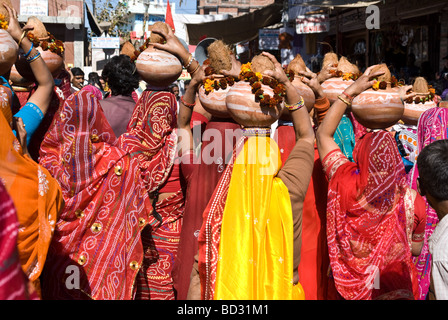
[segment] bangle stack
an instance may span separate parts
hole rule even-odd
[[[194,59],[195,60],[196,60],[191,53],[190,55],[188,64],[184,66],[186,70],[187,69],[188,69],[192,63]]]
[[[342,94],[338,96],[338,99],[345,103],[347,106],[351,106],[352,104],[352,100],[353,102],[354,97],[352,97],[352,96],[348,94],[344,91],[343,93],[342,91]],[[343,97],[344,95],[345,97],[345,98]]]
[[[184,101],[183,96],[180,96],[180,99],[182,103],[183,104],[187,107],[191,109],[193,109],[195,105],[195,103],[189,103],[185,102],[185,99]]]
[[[33,62],[39,58],[41,57],[41,56],[40,52],[36,50],[38,52],[35,55],[27,57],[26,60],[29,63]]]
[[[289,111],[293,111],[297,110],[301,108],[305,105],[303,97],[301,97],[299,101],[297,103],[290,105],[285,102],[284,104],[288,109]]]

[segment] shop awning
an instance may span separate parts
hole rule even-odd
[[[87,17],[89,22],[89,25],[93,33],[98,36],[98,37],[102,35],[103,32],[101,26],[100,28],[99,24],[87,5],[88,4],[85,4]]]
[[[301,5],[304,6],[327,7],[325,8],[355,8],[366,7],[373,4],[376,4],[383,1],[379,0],[380,1],[367,1],[345,0],[313,0],[315,1],[310,1],[302,3]]]
[[[249,41],[255,39],[258,35],[259,29],[267,27],[275,24],[281,22],[283,5],[279,3],[275,3],[250,13],[229,19],[197,24],[186,24],[189,43],[191,45],[196,45],[204,38],[215,38],[223,41],[228,44],[233,44],[244,41]]]

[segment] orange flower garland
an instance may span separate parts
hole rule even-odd
[[[229,86],[233,86],[235,82],[234,78],[230,76],[226,76],[226,77],[214,79],[208,79],[208,78],[203,80],[203,85],[205,90],[205,94],[207,95],[211,92],[221,89],[224,90]],[[215,72],[212,67],[208,66],[207,66],[204,71],[205,75],[208,76],[215,74]],[[208,59],[206,59],[203,63],[204,65],[208,65],[209,63]]]
[[[35,47],[41,46],[42,50],[46,51],[48,50],[62,57],[64,50],[64,45],[62,41],[61,40],[57,40],[51,33],[47,32],[48,34],[49,39],[47,40],[41,40],[33,35],[30,31],[27,35],[27,38],[32,42]]]
[[[242,80],[251,84],[252,92],[255,96],[255,101],[259,103],[261,107],[274,107],[278,105],[283,101],[283,97],[286,93],[286,89],[284,85],[278,82],[277,80],[270,77],[263,76],[259,73],[254,73],[251,69],[251,62],[242,65],[241,70],[239,77],[241,81]],[[270,87],[273,89],[274,93],[273,97],[265,93],[261,87],[262,84]]]

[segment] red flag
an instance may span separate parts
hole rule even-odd
[[[175,32],[175,28],[173,19],[171,11],[171,6],[170,8],[169,0],[167,0],[167,6],[165,19],[165,23],[167,23],[172,28],[173,32]]]

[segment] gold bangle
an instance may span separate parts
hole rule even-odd
[[[19,48],[21,44],[21,43],[25,37],[27,32],[28,31],[23,31],[22,35],[18,43]]]
[[[192,75],[200,68],[200,65],[198,61],[197,67],[191,72],[189,72],[191,76]]]
[[[340,100],[346,104],[347,106],[351,106],[351,103],[346,100],[342,97],[341,96],[340,94],[338,97],[339,101]]]

